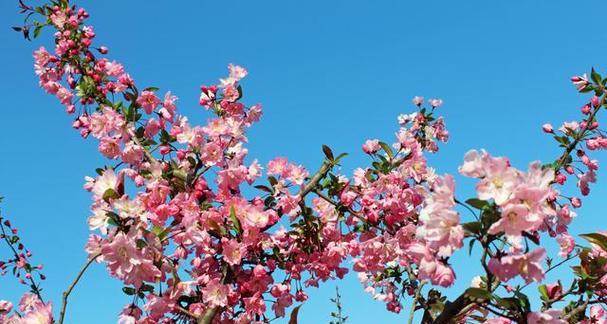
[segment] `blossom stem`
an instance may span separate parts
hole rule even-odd
[[[416,290],[415,294],[411,307],[407,324],[412,324],[413,322],[414,316],[416,309],[417,303],[424,285],[428,282],[424,280],[420,282],[420,283]]]
[[[581,140],[583,140],[587,132],[590,131],[586,128],[580,132],[574,137],[574,141],[568,145],[565,151],[562,155],[557,161],[558,161],[554,168],[555,171],[559,171],[566,164],[567,158],[571,153],[577,146]],[[601,99],[602,103],[592,111],[587,120],[589,124],[594,120],[595,116],[601,108],[603,103],[607,103],[607,94]],[[602,92],[605,92],[604,88]]]
[[[74,288],[81,278],[84,273],[92,263],[95,260],[102,254],[98,253],[90,258],[84,265],[79,272],[74,280],[63,294],[62,301],[62,306],[60,312],[60,318],[58,324],[63,324],[65,318],[65,314],[67,306],[67,301],[69,296]]]

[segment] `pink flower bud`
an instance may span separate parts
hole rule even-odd
[[[594,95],[591,99],[591,103],[595,108],[599,106],[600,104],[600,102],[599,97],[595,96]]]
[[[102,46],[98,49],[100,53],[105,55],[106,54],[110,51],[109,50],[107,47],[103,46]]]
[[[587,115],[591,112],[591,108],[590,105],[585,105],[581,108],[581,112],[586,115]]]
[[[581,207],[582,204],[580,199],[576,197],[574,197],[571,199],[571,203],[573,207],[577,208]]]
[[[554,133],[553,126],[551,124],[547,123],[543,125],[542,128],[545,133]]]
[[[160,154],[164,155],[168,154],[171,150],[171,149],[168,145],[164,145],[162,146],[161,146],[159,150]]]

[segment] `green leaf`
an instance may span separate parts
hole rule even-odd
[[[150,91],[155,92],[159,90],[159,88],[157,87],[148,87],[143,90],[144,91]]]
[[[241,85],[240,84],[237,88],[237,90],[239,94],[238,99],[241,99],[243,96],[243,90]]]
[[[164,240],[167,234],[167,230],[160,226],[156,225],[155,224],[152,228],[151,232],[155,235],[161,240]]]
[[[348,155],[348,153],[343,153],[339,154],[335,159],[335,162],[337,162],[343,158],[344,157]]]
[[[391,148],[390,147],[387,143],[383,142],[379,142],[380,147],[384,150],[391,160],[392,158],[393,160],[394,155]]]
[[[489,204],[487,201],[478,199],[476,198],[472,198],[465,201],[467,204],[477,209],[481,210],[484,208],[489,206]]]
[[[334,156],[332,151],[328,146],[323,144],[322,147],[322,149],[325,155],[329,161],[334,161]]]
[[[472,239],[474,240],[470,240],[469,243],[469,255],[471,255],[474,245],[476,241],[477,240]]]
[[[563,145],[569,145],[570,141],[568,136],[556,136],[555,134],[554,138],[555,140]]]
[[[593,81],[598,84],[599,83],[601,83],[602,79],[601,75],[599,73],[598,74],[594,68],[592,68],[591,73],[591,77],[592,81]]]
[[[146,241],[142,239],[138,239],[136,242],[136,246],[140,249],[145,248],[143,247],[147,246],[147,242]]]
[[[465,292],[465,296],[471,300],[474,301],[485,301],[491,299],[492,294],[485,289],[472,287],[468,288]]]
[[[590,233],[586,234],[580,234],[579,236],[585,239],[591,243],[596,245],[600,247],[602,250],[607,251],[607,236],[604,235],[599,233]]]
[[[145,291],[152,292],[154,291],[154,287],[151,285],[147,284],[143,284],[140,289],[141,291]]]
[[[516,298],[509,297],[505,298],[502,298],[497,296],[493,296],[493,300],[494,299],[496,304],[501,308],[510,310],[514,310],[518,309],[518,302]]]
[[[522,310],[526,311],[524,312],[529,312],[530,310],[530,303],[528,298],[527,295],[524,294],[520,292],[514,292],[514,294]]]
[[[270,188],[266,186],[262,185],[257,185],[253,187],[256,188],[256,189],[270,193],[273,193],[273,190]]]
[[[473,221],[475,222],[470,222],[462,224],[464,230],[472,234],[476,234],[480,233],[482,226],[482,224],[478,221]]]
[[[104,201],[109,202],[110,199],[116,199],[120,197],[118,193],[113,189],[110,188],[105,191],[102,198],[103,198]]]
[[[240,232],[242,231],[240,222],[238,218],[237,217],[235,207],[232,205],[230,208],[230,217],[235,229],[238,234],[242,233]]]
[[[543,284],[539,286],[538,285],[538,290],[540,294],[541,299],[544,301],[548,301],[549,299],[548,291],[546,286],[547,285]]]
[[[38,25],[34,28],[34,32],[33,34],[34,38],[37,38],[40,34],[41,31],[44,26],[45,25]]]
[[[289,324],[297,324],[298,322],[297,316],[298,318],[298,313],[302,305],[301,304],[297,306],[292,310],[292,311],[290,315],[290,319],[288,323]]]
[[[122,290],[125,294],[130,295],[134,295],[136,293],[136,289],[132,287],[123,287]]]

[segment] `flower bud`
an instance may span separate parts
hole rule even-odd
[[[599,97],[595,96],[594,95],[591,99],[591,103],[595,108],[599,106],[600,104],[600,102]]]

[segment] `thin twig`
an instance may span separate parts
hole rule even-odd
[[[417,303],[424,285],[428,282],[424,280],[423,280],[416,289],[414,299],[413,299],[410,311],[408,320],[407,324],[412,324],[413,322],[414,316],[416,309]]]
[[[67,307],[67,300],[72,291],[84,273],[93,261],[97,259],[101,254],[102,253],[98,253],[87,261],[81,269],[74,280],[63,294],[61,312],[60,310],[60,315],[59,324],[63,324],[65,316],[65,312]]]

